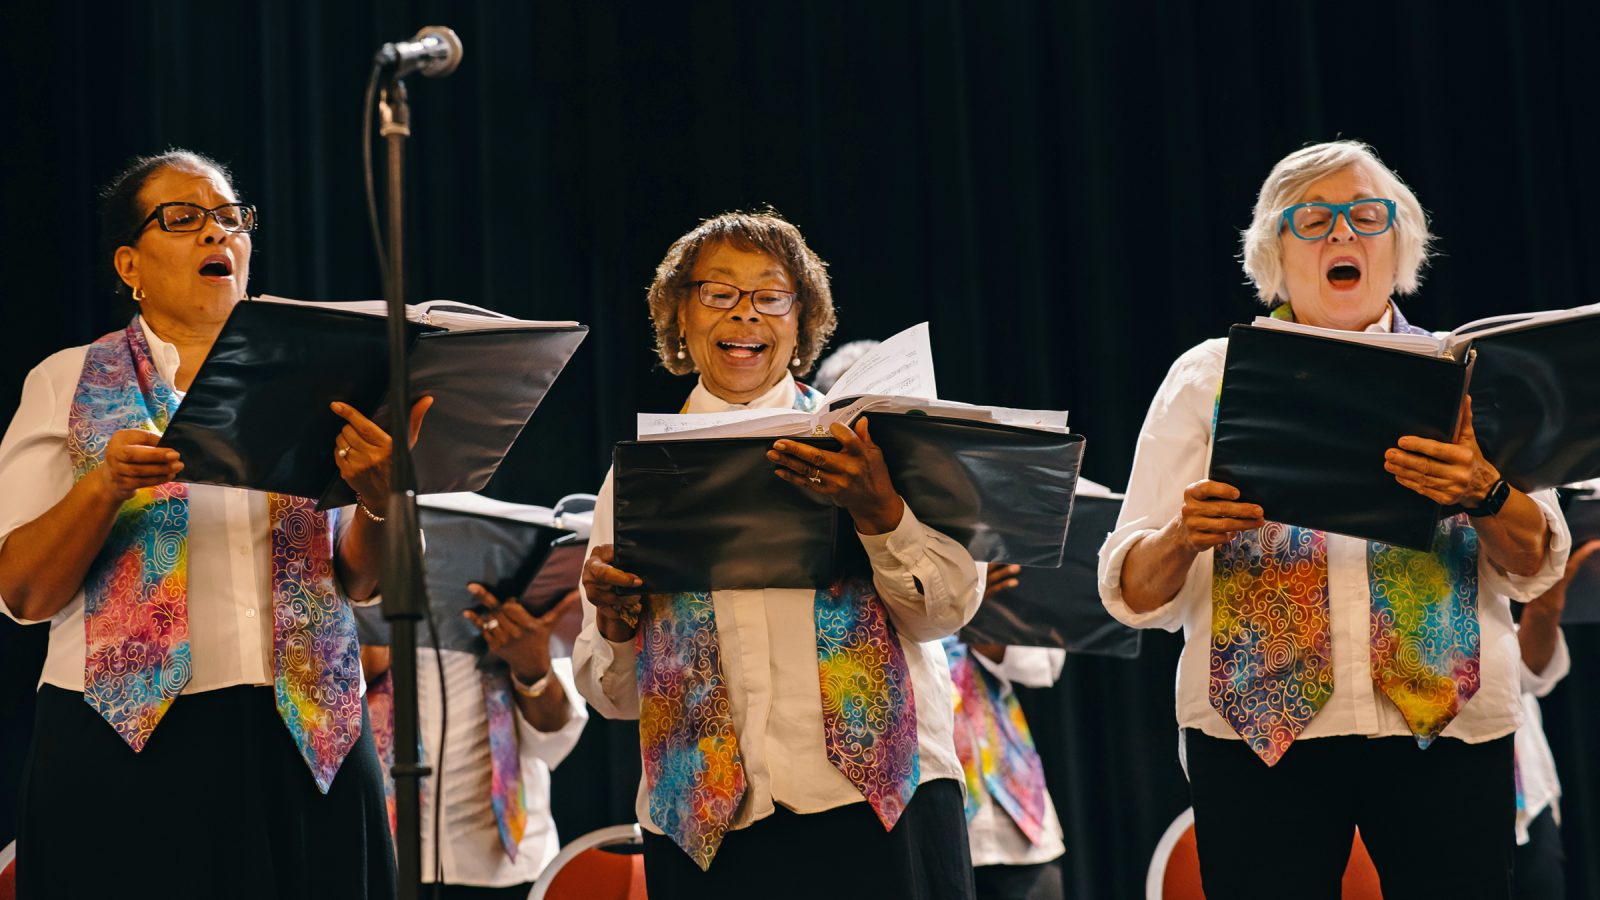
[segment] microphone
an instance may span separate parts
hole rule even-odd
[[[451,74],[460,63],[463,53],[462,43],[453,30],[443,26],[425,26],[411,40],[384,44],[374,56],[374,64],[388,72],[391,78],[400,79],[415,71],[426,77],[442,77]]]

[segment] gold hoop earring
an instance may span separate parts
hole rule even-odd
[[[133,302],[142,303],[146,298],[146,294],[141,286],[133,288],[132,296]]]

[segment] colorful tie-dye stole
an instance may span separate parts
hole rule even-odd
[[[488,725],[488,736],[491,758],[491,801],[503,848],[509,860],[515,862],[526,830],[527,814],[515,717],[517,713],[508,670],[502,665],[480,670],[480,678]]]
[[[640,693],[640,742],[651,820],[704,870],[708,869],[746,791],[746,780],[726,686],[723,679],[712,598],[709,592],[649,595],[643,603],[638,631],[636,669]]]
[[[1478,536],[1464,514],[1440,522],[1432,552],[1424,552],[1373,542],[1368,545],[1368,569],[1372,603],[1370,626],[1372,678],[1401,713],[1422,748],[1429,746],[1480,687],[1480,626],[1478,618]]]
[[[1213,563],[1213,627],[1210,686],[1212,705],[1269,765],[1274,765],[1333,692],[1325,538],[1321,532],[1270,522],[1257,532],[1243,532],[1216,550]],[[1480,638],[1477,610],[1477,535],[1463,514],[1440,522],[1433,550],[1426,553],[1369,541],[1367,554],[1372,678],[1402,714],[1421,747],[1426,748],[1475,693],[1479,684]],[[1394,332],[1425,334],[1410,323],[1392,305]],[[1284,304],[1273,311],[1272,317],[1294,321],[1291,308]]]
[[[395,832],[397,825],[396,790],[392,771],[395,763],[394,692],[392,673],[387,671],[368,683],[366,695],[369,717],[373,731],[376,752],[380,762],[385,796],[385,803],[391,835]]]
[[[915,696],[908,664],[886,609],[868,580],[848,577],[815,594],[814,603],[818,663],[826,753],[831,763],[859,790],[874,810],[886,830],[892,829],[913,795],[921,776]]]
[[[1213,564],[1209,693],[1212,706],[1269,766],[1274,765],[1331,696],[1334,685],[1330,638],[1326,542],[1323,533],[1271,521],[1259,530],[1238,532],[1230,542],[1216,548]]]
[[[272,564],[274,687],[277,708],[321,791],[326,794],[342,762],[360,736],[362,726],[360,696],[361,673],[357,632],[351,608],[333,587],[333,514],[319,513],[314,500],[278,494],[268,494]]]
[[[644,601],[637,639],[641,747],[651,819],[704,870],[708,868],[745,794],[747,783],[721,667],[713,600],[708,591],[650,595]],[[820,687],[827,757],[865,797],[887,829],[899,819],[920,777],[914,694],[906,661],[886,612],[867,582],[842,582],[814,595]],[[815,413],[823,395],[798,381],[792,409]]]
[[[1038,845],[1043,840],[1046,811],[1046,787],[1040,758],[1016,695],[972,657],[973,651],[955,635],[943,640],[952,676],[955,698],[955,744],[968,789],[966,810],[969,823],[980,809],[985,792],[1008,814],[1031,843]]]
[[[515,718],[517,714],[507,671],[501,668],[480,670],[480,685],[485,706],[491,762],[491,803],[503,848],[509,860],[515,862],[526,830],[527,812]],[[369,683],[366,696],[377,752],[383,772],[383,782],[391,834],[397,826],[396,790],[392,772],[395,761],[394,697],[391,673],[386,672]],[[430,795],[431,776],[421,779],[420,792],[425,801]],[[419,733],[418,759],[425,762],[427,755]]]
[[[112,533],[85,582],[86,671],[85,697],[136,751],[142,748],[163,712],[188,681],[190,660],[187,636],[187,490],[182,484],[171,483],[140,491],[120,511]],[[331,517],[317,512],[312,500],[268,494],[276,706],[323,793],[360,733],[359,654],[352,613],[333,587]],[[156,372],[138,317],[125,329],[91,344],[69,414],[68,451],[79,479],[98,466],[112,434],[126,427],[161,432],[177,404],[177,396]]]
[[[191,666],[187,621],[187,547],[188,513],[186,485],[174,482],[140,490],[120,508],[108,538],[85,577],[85,701],[105,718],[135,752],[142,750],[156,726],[189,679]],[[126,329],[105,336],[90,345],[70,409],[67,447],[77,481],[95,471],[113,434],[122,429],[162,432],[179,401],[173,389],[158,373],[137,317]]]

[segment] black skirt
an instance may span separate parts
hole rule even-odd
[[[772,816],[727,833],[709,870],[703,872],[670,838],[644,831],[644,849],[648,896],[653,900],[759,897],[849,900],[971,900],[975,893],[961,788],[953,779],[938,779],[921,784],[893,829],[887,832],[865,801],[802,816],[779,806]]]
[[[33,741],[24,774],[19,810],[17,871],[19,900],[98,897],[267,898],[392,898],[395,893],[395,865],[379,766],[364,703],[362,734],[325,795],[321,793],[277,711],[271,687],[235,687],[177,697],[141,753],[135,754],[79,693],[45,685],[38,693]]]

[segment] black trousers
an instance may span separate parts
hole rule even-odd
[[[1047,863],[1031,865],[995,865],[979,866],[974,868],[977,900],[1063,900],[1064,888],[1060,858]]]
[[[1561,830],[1555,821],[1552,809],[1547,808],[1529,823],[1529,842],[1515,849],[1514,894],[1515,900],[1563,900],[1567,895],[1565,876],[1565,860]]]
[[[974,890],[961,789],[955,780],[939,779],[921,784],[893,830],[886,832],[869,805],[862,802],[804,816],[779,807],[774,814],[743,829],[728,832],[709,870],[704,873],[670,838],[644,831],[644,846],[647,892],[651,900],[734,898],[806,898],[816,900],[972,900]]]
[[[24,775],[17,840],[19,900],[104,897],[227,898],[231,900],[392,898],[395,893],[395,864],[378,761],[363,703],[363,731],[325,796],[320,792],[276,709],[271,687],[237,687],[177,697],[142,751],[135,754],[79,693],[44,685],[38,693],[34,737]]]
[[[1384,897],[1400,899],[1446,897],[1456,900],[1505,900],[1510,897],[1515,805],[1511,736],[1479,744],[1441,738],[1422,751],[1410,737],[1367,738],[1352,735],[1296,741],[1275,767],[1268,768],[1242,741],[1212,738],[1190,728],[1185,734],[1203,886],[1209,900],[1243,900],[1292,897],[1302,900],[1336,900],[1357,827],[1379,874]]]

